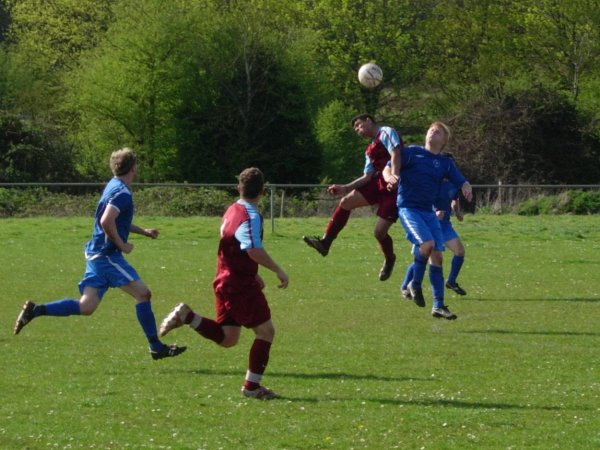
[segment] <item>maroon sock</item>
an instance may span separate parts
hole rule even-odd
[[[343,209],[339,206],[337,206],[327,226],[325,231],[324,240],[330,244],[336,238],[340,231],[344,228],[347,223],[351,213],[351,211]]]
[[[270,342],[260,339],[255,339],[249,353],[249,366],[246,378],[244,384],[244,388],[251,390],[258,388],[260,385],[260,380],[268,364],[271,345]]]
[[[386,235],[383,239],[379,240],[378,241],[380,247],[382,252],[383,252],[386,259],[390,259],[394,257],[394,254],[393,241],[390,235],[386,233]]]
[[[218,344],[222,342],[225,336],[221,325],[214,321],[203,316],[199,325],[194,328],[198,333],[207,339],[211,340]]]

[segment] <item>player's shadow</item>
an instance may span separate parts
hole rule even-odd
[[[501,334],[510,335],[531,335],[554,336],[572,336],[576,337],[581,336],[588,336],[595,337],[600,336],[600,332],[589,332],[567,331],[529,331],[517,330],[495,329],[490,329],[488,330],[473,330],[463,331],[460,333],[471,334],[496,334],[503,335]]]
[[[396,377],[382,376],[374,374],[356,374],[329,372],[303,373],[294,372],[290,373],[286,372],[268,371],[269,378],[285,378],[314,379],[333,380],[337,379],[344,380],[382,381],[387,382],[425,381],[434,381],[430,378],[406,377]],[[239,370],[231,371],[204,369],[195,369],[190,372],[199,375],[226,375],[239,376]]]
[[[549,298],[545,297],[543,298],[517,298],[513,297],[509,298],[490,298],[474,297],[470,299],[475,301],[492,302],[587,302],[591,303],[600,302],[600,298],[587,298],[583,297],[565,298]]]
[[[449,408],[499,410],[527,410],[556,411],[565,409],[564,407],[552,405],[536,405],[528,404],[508,403],[471,401],[444,399],[418,399],[420,400],[406,399],[370,398],[353,397],[349,398],[331,397],[329,396],[321,398],[307,397],[293,397],[283,396],[278,399],[293,402],[311,403],[361,401],[383,405],[406,406],[443,407]],[[595,410],[592,408],[582,408],[588,410]]]

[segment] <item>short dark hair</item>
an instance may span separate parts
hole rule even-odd
[[[134,152],[129,148],[126,147],[115,151],[111,154],[110,161],[110,166],[114,176],[122,176],[127,174],[133,167],[137,163],[137,158]]]
[[[242,197],[249,199],[255,199],[264,191],[264,176],[260,169],[253,167],[242,170],[238,178],[239,180],[239,190]]]
[[[360,121],[364,121],[368,119],[370,119],[374,124],[375,122],[375,121],[373,117],[370,114],[364,113],[356,116],[351,119],[351,126],[354,127],[355,123],[360,120]]]

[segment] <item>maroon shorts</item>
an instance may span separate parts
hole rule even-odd
[[[378,208],[376,214],[379,217],[392,222],[396,222],[398,218],[397,201],[397,191],[388,191],[384,181],[379,177],[377,177],[372,179],[369,183],[356,190],[367,200],[370,205],[378,204]]]
[[[265,296],[261,288],[257,283],[246,287],[242,292],[227,292],[227,288],[215,287],[214,291],[215,295],[216,322],[222,325],[235,325],[253,328],[271,319],[271,313]]]

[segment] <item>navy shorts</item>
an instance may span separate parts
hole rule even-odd
[[[82,280],[80,281],[79,286],[80,293],[83,294],[84,288],[89,287],[97,288],[100,300],[108,289],[123,286],[135,281],[140,280],[140,277],[136,271],[125,259],[121,253],[115,253],[109,256],[104,256],[93,259],[86,260],[86,270]]]
[[[412,243],[418,246],[427,241],[434,241],[434,249],[438,251],[443,251],[445,241],[442,232],[440,222],[433,210],[427,211],[411,208],[399,208],[399,217],[402,224],[405,229],[407,234],[406,238]]]

